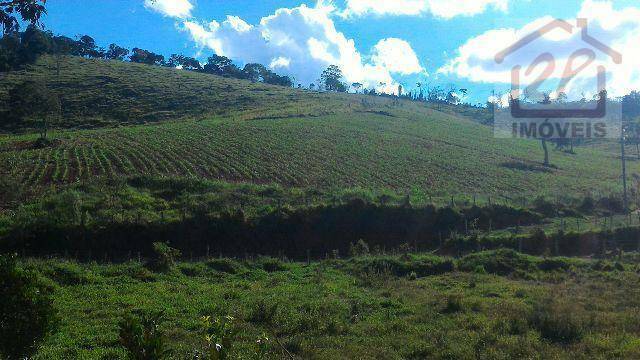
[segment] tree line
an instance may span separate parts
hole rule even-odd
[[[130,50],[117,44],[113,43],[106,48],[99,47],[94,38],[88,35],[79,36],[77,40],[66,36],[56,36],[50,31],[41,30],[37,25],[30,25],[24,32],[12,31],[6,32],[0,40],[0,73],[21,68],[25,65],[33,63],[42,55],[48,54],[56,57],[59,65],[61,56],[67,55],[95,59],[114,60],[183,69],[189,71],[213,74],[226,77],[242,79],[269,84],[290,87],[294,86],[291,78],[275,73],[262,64],[250,63],[241,68],[234,64],[232,60],[224,56],[214,54],[208,58],[206,64],[201,64],[197,59],[179,54],[172,54],[167,60],[163,55],[144,49],[136,47]]]

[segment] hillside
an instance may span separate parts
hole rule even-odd
[[[240,119],[247,119],[289,115],[312,114],[327,112],[335,113],[349,106],[350,99],[343,95],[330,96],[331,102],[326,104],[327,97],[316,93],[298,91],[288,88],[174,69],[117,61],[99,60],[68,56],[61,57],[59,72],[56,57],[43,55],[34,65],[29,65],[26,70],[0,74],[0,115],[8,111],[8,90],[29,80],[41,80],[60,95],[63,109],[63,120],[57,127],[99,127],[111,125],[142,123],[188,117],[205,118],[215,116],[236,116]],[[1,121],[0,126],[7,126]]]
[[[63,127],[77,127],[52,135],[56,140],[50,148],[34,149],[31,145],[36,135],[5,135],[0,138],[0,161],[8,177],[27,190],[72,184],[99,178],[116,178],[140,175],[205,178],[227,181],[329,189],[359,188],[408,192],[443,198],[468,196],[517,198],[527,195],[568,196],[601,195],[619,191],[620,165],[614,154],[602,148],[580,147],[575,155],[553,150],[551,157],[554,169],[543,168],[539,163],[543,156],[539,142],[494,139],[491,128],[458,116],[437,111],[422,104],[361,95],[323,94],[259,84],[178,70],[135,64],[64,57],[58,77],[54,58],[45,57],[25,71],[6,74],[0,83],[0,108],[6,107],[6,90],[26,79],[40,77],[61,94],[64,114]],[[99,126],[149,122],[167,119],[181,119],[150,124],[104,128]],[[630,175],[640,172],[637,161],[629,163]],[[101,127],[96,129],[76,129],[83,127]]]

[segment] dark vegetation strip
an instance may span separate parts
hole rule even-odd
[[[549,236],[540,231],[530,235],[512,235],[488,237],[456,235],[468,231],[468,219],[478,219],[475,223],[478,229],[488,229],[490,222],[495,229],[511,227],[515,224],[528,225],[541,223],[543,216],[528,210],[516,209],[498,205],[460,209],[427,207],[421,208],[381,206],[354,199],[349,204],[320,206],[295,210],[280,209],[255,219],[247,218],[242,211],[230,211],[214,216],[203,213],[188,216],[184,215],[176,220],[147,223],[133,219],[87,226],[84,214],[79,223],[72,224],[45,219],[27,225],[17,224],[0,242],[0,251],[13,251],[27,255],[42,256],[54,254],[72,256],[82,259],[127,259],[139,253],[145,256],[150,254],[152,242],[166,242],[188,254],[211,254],[229,256],[261,255],[284,256],[294,259],[321,258],[334,254],[348,254],[351,245],[362,238],[372,247],[386,251],[405,248],[421,251],[438,250],[445,254],[459,255],[473,251],[506,247],[537,255],[549,254],[569,256],[604,254],[610,249],[639,250],[640,228],[628,228],[609,231],[581,233],[559,233]]]

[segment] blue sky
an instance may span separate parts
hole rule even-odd
[[[605,1],[587,0],[348,0],[325,1],[319,6],[316,1],[272,0],[157,0],[154,5],[145,0],[119,0],[97,1],[75,0],[48,0],[48,14],[44,20],[44,25],[55,33],[70,36],[89,34],[103,47],[113,42],[129,48],[139,47],[167,55],[179,53],[204,59],[214,51],[230,57],[241,64],[255,61],[274,65],[275,71],[293,76],[306,85],[314,80],[329,62],[338,62],[345,71],[350,70],[347,80],[362,82],[369,87],[379,87],[382,82],[386,89],[395,89],[399,83],[410,89],[419,81],[427,84],[448,86],[451,82],[458,87],[470,89],[469,102],[485,101],[494,88],[505,88],[504,82],[497,85],[489,75],[484,78],[472,78],[460,65],[461,61],[474,65],[475,53],[461,59],[460,50],[467,42],[491,31],[510,28],[516,31],[545,16],[572,19],[591,8],[608,5],[613,11],[624,11],[638,5],[634,0]],[[296,38],[291,44],[274,47],[276,37],[266,41],[260,36],[266,31]],[[261,20],[284,8],[291,12],[276,16],[270,25],[260,27]],[[479,55],[484,47],[507,46],[497,39],[476,46]],[[308,39],[318,39],[320,45],[307,48]],[[225,22],[228,16],[233,16],[240,21]],[[308,10],[294,12],[305,3]],[[630,19],[624,25],[626,30],[633,25]],[[188,11],[178,13],[182,6],[188,6]],[[484,2],[487,7],[473,8]],[[635,35],[633,26],[628,32]],[[212,20],[216,21],[214,28],[210,24]],[[361,60],[352,60],[359,55]],[[321,5],[324,10],[316,11]],[[449,71],[442,71],[449,65]]]

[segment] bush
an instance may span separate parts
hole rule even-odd
[[[97,280],[95,275],[81,267],[78,263],[65,261],[60,263],[56,262],[49,269],[45,269],[42,273],[60,285],[65,286],[81,285],[93,283]]]
[[[132,360],[157,360],[167,358],[169,352],[166,345],[166,339],[164,333],[160,328],[163,318],[163,313],[159,312],[145,312],[141,311],[134,315],[130,314],[126,315],[120,323],[119,339],[121,344],[127,351],[128,358]]]
[[[459,267],[461,271],[472,272],[482,266],[488,273],[500,275],[509,275],[518,270],[522,272],[528,272],[536,269],[534,258],[521,254],[513,250],[507,249],[501,249],[494,251],[488,251],[467,255],[459,260]]]
[[[186,276],[190,277],[194,277],[202,275],[204,271],[202,264],[196,263],[198,264],[192,263],[184,263],[180,265],[179,264],[179,268],[180,272]]]
[[[0,354],[2,358],[15,359],[29,357],[34,353],[39,343],[56,327],[56,316],[51,297],[53,290],[40,282],[34,273],[20,269],[17,265],[15,256],[0,256]]]
[[[202,318],[202,320],[205,332],[205,340],[204,359],[215,360],[224,360],[230,358],[230,354],[238,332],[233,323],[235,319],[231,316],[227,316],[223,318],[217,318],[213,320],[208,316]]]
[[[167,243],[155,242],[153,245],[153,256],[146,266],[153,271],[162,272],[167,272],[171,270],[175,264],[175,260],[181,255],[180,251],[176,249],[170,247]]]
[[[351,243],[350,246],[350,255],[353,257],[365,256],[369,254],[370,250],[368,245],[363,239],[359,239],[355,244]]]
[[[567,259],[563,258],[545,258],[538,264],[538,268],[543,271],[568,270],[571,268],[571,263]]]
[[[276,258],[268,257],[260,257],[256,263],[259,267],[268,272],[284,271],[287,270],[287,266],[280,260]]]
[[[462,300],[462,295],[458,294],[454,294],[447,297],[447,301],[445,307],[442,312],[447,314],[458,313],[456,312],[461,312],[464,308]]]
[[[214,259],[207,262],[206,265],[212,269],[221,272],[229,274],[236,274],[242,272],[242,265],[236,261],[231,259],[225,258],[220,259]]]
[[[443,274],[454,270],[454,264],[452,260],[447,258],[435,256],[423,255],[407,255],[400,258],[391,256],[380,256],[361,258],[351,260],[353,265],[354,271],[361,274],[384,274],[388,273],[400,277],[407,276],[413,272],[418,277]]]
[[[249,317],[249,321],[256,324],[271,325],[276,315],[278,308],[278,304],[271,299],[267,300],[263,298],[259,298],[253,305],[250,312]]]
[[[567,303],[561,303],[552,299],[547,299],[536,305],[532,314],[530,321],[531,325],[538,330],[543,338],[553,342],[567,344],[576,342],[581,340],[584,334],[584,326],[578,310],[575,304]]]
[[[598,271],[609,272],[613,271],[614,270],[614,266],[608,261],[604,260],[599,260],[592,265],[592,270]]]

